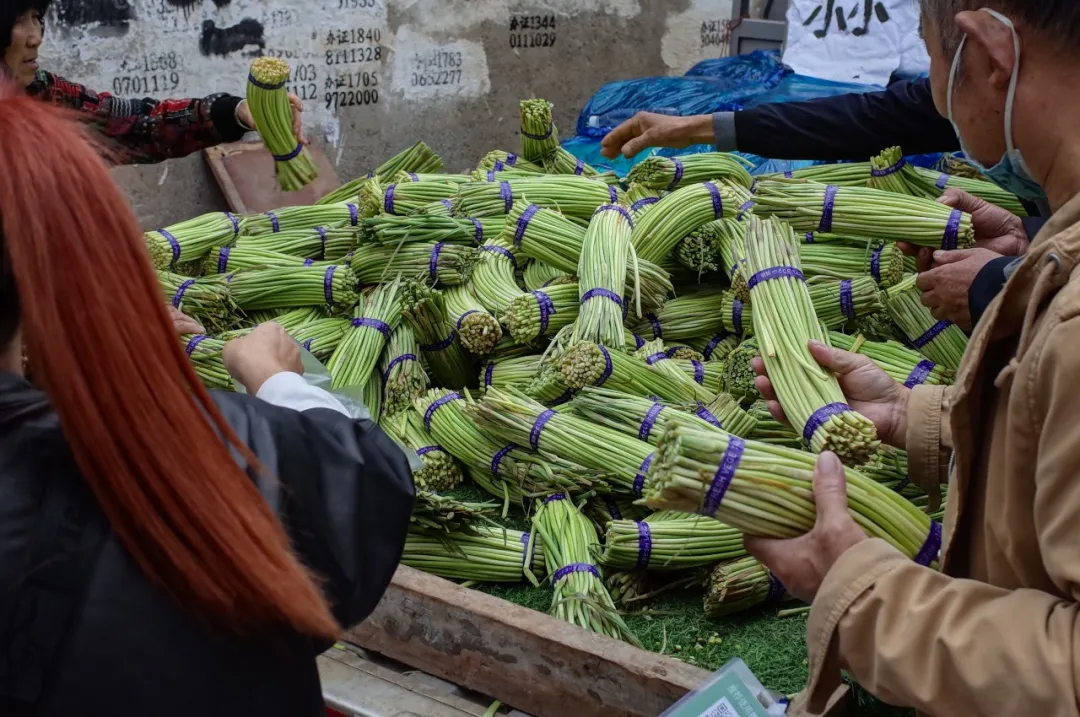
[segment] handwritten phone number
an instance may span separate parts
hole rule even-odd
[[[139,74],[118,76],[113,78],[113,91],[115,95],[122,96],[154,94],[176,90],[180,84],[181,77],[179,71],[169,73]]]
[[[356,64],[368,62],[377,62],[383,60],[382,47],[360,47],[326,51],[325,62],[326,66],[332,66],[346,64]]]
[[[324,97],[327,109],[337,109],[343,107],[376,105],[379,101],[379,93],[377,89],[369,90],[352,90],[332,92],[325,93]]]
[[[462,74],[462,70],[444,70],[430,73],[420,72],[413,72],[411,78],[411,86],[416,87],[443,86],[458,85],[461,83]]]
[[[556,33],[552,32],[539,32],[537,33],[511,33],[509,37],[509,46],[514,49],[554,47],[556,42]]]
[[[331,30],[328,34],[325,42],[329,46],[338,45],[361,44],[378,44],[381,40],[382,32],[380,28],[372,28],[358,27],[349,29],[337,30]]]
[[[461,52],[441,50],[435,50],[422,55],[418,54],[414,54],[411,65],[417,73],[427,70],[435,69],[439,70],[447,68],[451,69],[462,67],[463,61],[463,56]]]
[[[155,55],[143,55],[137,58],[122,60],[120,67],[121,72],[136,73],[147,73],[166,72],[182,68],[182,59],[173,51],[165,54]]]
[[[556,29],[556,15],[515,15],[511,17],[509,29],[512,32],[520,30],[552,30]]]

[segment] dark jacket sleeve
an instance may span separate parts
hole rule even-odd
[[[267,470],[254,477],[264,495],[281,518],[301,559],[323,582],[323,589],[341,625],[352,626],[366,618],[378,603],[400,561],[415,494],[409,463],[401,449],[372,421],[354,420],[326,408],[300,412],[277,407],[247,396],[217,392],[214,399],[237,434],[252,450]]]
[[[884,91],[861,94],[849,94],[800,102],[766,104],[734,114],[737,150],[776,159],[842,160],[864,161],[889,147],[900,146],[907,155],[960,150],[959,142],[950,122],[937,113],[928,79],[893,83]]]

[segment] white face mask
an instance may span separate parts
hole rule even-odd
[[[1016,88],[1018,80],[1021,48],[1018,34],[1013,23],[1009,18],[994,10],[987,8],[981,9],[1007,26],[1012,34],[1014,49],[1014,65],[1006,100],[1004,129],[1007,151],[999,163],[989,168],[983,167],[967,149],[954,119],[953,110],[953,94],[962,54],[968,36],[963,38],[955,54],[950,73],[947,92],[947,106],[949,118],[960,141],[961,147],[969,161],[979,167],[990,180],[1002,188],[1013,193],[1022,198],[1035,201],[1046,200],[1046,194],[1042,188],[1033,178],[1019,149],[1013,145],[1013,118]]]

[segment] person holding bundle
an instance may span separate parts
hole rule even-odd
[[[7,82],[0,87],[0,293],[0,662],[0,715],[17,715],[322,716],[324,709],[315,656],[374,609],[399,562],[415,496],[408,459],[399,447],[370,421],[354,419],[334,396],[305,384],[298,347],[277,324],[265,324],[225,346],[224,364],[250,395],[210,393],[199,383],[176,332],[167,312],[137,222],[78,123]],[[21,376],[23,346],[32,358],[39,390]]]
[[[111,164],[150,164],[185,156],[202,149],[223,143],[238,141],[247,132],[257,129],[246,99],[225,94],[215,94],[202,99],[121,99],[106,93],[98,93],[39,68],[38,54],[43,40],[44,17],[53,0],[5,0],[0,11],[0,80],[9,79],[22,86],[30,97],[74,110],[92,128],[104,156]],[[297,137],[302,137],[302,103],[294,94],[288,97],[293,110],[293,131]]]
[[[916,564],[880,540],[868,539],[848,514],[844,478],[835,456],[822,454],[815,475],[816,527],[793,541],[746,540],[746,548],[774,571],[793,594],[812,603],[808,626],[810,681],[792,714],[818,714],[839,683],[841,667],[879,699],[939,717],[1073,717],[1079,710],[1080,555],[1076,550],[1076,520],[1080,507],[1080,413],[1071,392],[1080,375],[1080,176],[1080,101],[1073,89],[1080,74],[1080,5],[1067,0],[993,0],[987,9],[983,0],[920,0],[935,96],[943,98],[951,87],[954,121],[973,157],[988,159],[1005,151],[1001,126],[1016,117],[1004,164],[1043,186],[1055,213],[976,328],[954,386],[904,388],[866,358],[814,344],[809,349],[819,363],[837,375],[849,406],[874,421],[883,441],[908,450],[910,477],[933,498],[946,480],[949,488],[939,571]],[[755,380],[776,419],[785,416],[770,380],[762,375]],[[1025,57],[1022,73],[1017,68],[1021,46]]]

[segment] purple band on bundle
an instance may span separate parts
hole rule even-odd
[[[643,460],[635,477],[633,485],[633,493],[638,498],[643,497],[643,490],[646,477],[656,453],[652,452]]]
[[[485,368],[484,377],[484,384],[485,388],[491,386],[493,381],[493,373],[496,365],[495,362],[489,362]]]
[[[703,352],[704,357],[708,360],[711,360],[712,354],[721,342],[725,340],[729,335],[725,332],[721,332],[712,338],[706,346]]]
[[[752,200],[749,200],[740,206],[737,212],[736,217],[737,220],[741,220],[746,212],[755,206],[756,202]]]
[[[811,244],[815,243],[814,232],[809,231],[804,234],[804,243]]]
[[[645,197],[634,202],[631,206],[631,211],[635,213],[646,206],[659,202],[659,198],[655,197]]]
[[[510,213],[513,203],[513,199],[512,190],[508,182],[504,181],[500,183],[500,195],[504,202],[505,213]]]
[[[302,348],[310,353],[313,344],[314,338],[309,338],[302,344]]]
[[[375,177],[374,173],[373,172],[369,172],[366,176],[367,179],[371,179]]]
[[[546,504],[557,501],[565,500],[566,498],[565,494],[561,493],[556,493],[551,495],[544,499],[543,503]]]
[[[719,507],[728,489],[737,469],[744,451],[745,443],[742,439],[733,435],[728,438],[728,444],[716,473],[704,500],[701,514],[711,517]]]
[[[910,484],[910,475],[905,475],[897,485],[893,489],[895,492],[900,493]]]
[[[616,503],[610,498],[605,496],[603,499],[605,506],[611,516],[614,520],[622,520],[623,517]]]
[[[426,352],[436,352],[444,350],[450,347],[458,337],[456,331],[451,331],[448,337],[434,344],[426,344],[419,347]]]
[[[646,343],[643,337],[635,333],[632,334],[635,342],[635,348],[638,349],[642,348]]]
[[[275,162],[284,162],[289,161],[297,157],[302,151],[304,147],[302,143],[298,143],[296,147],[292,151],[285,155],[272,155]]]
[[[786,588],[780,580],[770,571],[769,574],[769,589],[765,599],[765,604],[771,604],[780,601],[787,592]]]
[[[536,298],[540,316],[540,334],[542,335],[547,333],[550,317],[557,312],[553,302],[547,294],[541,291],[537,290],[530,293]]]
[[[366,317],[355,318],[350,322],[353,328],[366,327],[376,329],[386,337],[389,338],[391,330],[390,326],[385,322],[378,319]]]
[[[269,218],[271,225],[273,234],[280,232],[280,223],[278,218],[274,212],[266,212],[265,215]]]
[[[285,86],[285,80],[277,84],[272,84],[264,83],[258,80],[252,75],[249,72],[249,77],[248,79],[249,83],[261,89],[271,91],[279,89]]]
[[[585,563],[574,563],[561,568],[555,572],[552,579],[553,583],[556,583],[569,575],[574,573],[585,572],[589,573],[599,579],[601,577],[599,571],[594,565]]]
[[[828,419],[834,416],[852,410],[846,403],[838,402],[823,406],[813,413],[804,427],[803,434],[804,441],[808,444],[810,444],[814,434]]]
[[[232,222],[234,233],[234,237],[238,236],[240,232],[240,223],[238,217],[232,213],[227,211],[222,213]]]
[[[227,271],[228,263],[231,251],[231,247],[222,247],[219,252],[217,268],[218,273],[226,273]]]
[[[426,430],[430,431],[432,417],[439,408],[454,400],[463,400],[462,395],[456,392],[452,392],[436,400],[426,409],[423,420],[424,424]]]
[[[617,192],[616,187],[612,185],[608,185],[609,198],[612,203],[616,203],[618,200],[618,196]]]
[[[942,540],[942,527],[940,523],[932,521],[927,539],[914,559],[917,564],[928,567],[937,559],[940,551]]]
[[[160,229],[156,231],[167,240],[170,246],[173,258],[171,264],[175,264],[179,260],[181,253],[181,248],[179,243],[175,236],[165,229]]]
[[[353,227],[358,226],[359,216],[359,210],[357,205],[349,203],[347,207],[350,213],[350,222]]]
[[[792,179],[793,177],[793,172],[789,170],[790,171],[785,171],[783,174],[784,177],[788,179]]]
[[[717,428],[723,429],[722,423],[708,410],[704,404],[700,403],[695,411],[695,415],[710,424]]]
[[[469,315],[473,314],[480,313],[479,310],[471,309],[462,314],[458,319],[456,323],[457,329],[461,329],[464,321]]]
[[[333,296],[333,276],[337,266],[335,265],[331,265],[326,270],[324,277],[324,296],[328,305],[332,306],[334,305]]]
[[[838,192],[838,187],[835,185],[828,185],[825,190],[821,218],[818,231],[824,233],[829,233],[832,229],[833,216],[835,200]]]
[[[414,182],[418,182],[421,180],[420,179],[417,174],[412,172],[408,172],[407,175],[413,183]]]
[[[173,309],[180,309],[180,301],[184,301],[184,294],[196,281],[192,279],[190,279],[185,282],[176,290],[176,294],[173,295]]]
[[[488,245],[486,244],[479,247],[480,250],[499,254],[510,260],[516,270],[518,267],[516,259],[512,252],[505,248],[495,245]]]
[[[502,161],[496,160],[493,166],[493,172],[499,172],[504,171],[506,167]]]
[[[551,406],[557,406],[562,405],[568,402],[573,398],[574,394],[574,390],[568,388],[565,392],[551,402]]]
[[[443,242],[438,242],[433,246],[429,260],[429,275],[433,282],[437,279],[438,263],[441,251],[445,243]]]
[[[652,544],[650,527],[645,521],[636,521],[639,536],[638,541],[638,557],[636,567],[641,570],[646,569],[649,563]]]
[[[552,136],[554,129],[553,124],[550,124],[546,131],[546,133],[542,135],[536,135],[528,133],[523,130],[522,129],[521,134],[525,137],[533,140],[540,141],[545,140]]]
[[[539,442],[543,429],[556,413],[551,410],[546,410],[539,414],[530,432],[530,444],[533,450],[539,450]]]
[[[932,371],[935,367],[935,363],[929,360],[924,359],[915,366],[903,385],[909,389],[922,384],[926,381]]]
[[[669,358],[666,352],[659,352],[650,355],[646,358],[646,362],[648,365],[652,365],[662,360],[666,360]]]
[[[605,368],[598,381],[593,385],[598,387],[603,385],[610,377],[613,371],[613,365],[611,356],[606,347],[601,345],[599,346],[605,361]]]
[[[672,160],[675,166],[674,178],[668,188],[668,191],[672,191],[678,187],[684,175],[684,165],[680,160],[673,158]]]
[[[587,291],[581,298],[579,303],[583,305],[589,300],[593,298],[600,297],[606,298],[615,303],[621,308],[623,307],[623,300],[619,295],[605,288],[594,288]]]
[[[945,189],[951,177],[947,174],[943,173],[939,175],[936,184],[937,188],[941,190]]]
[[[691,359],[691,363],[694,369],[694,381],[700,385],[704,385],[705,373],[705,368],[702,362],[695,359]]]
[[[451,200],[445,198],[440,200],[440,202],[449,212],[453,212],[453,204]]]
[[[532,569],[534,561],[534,554],[526,552],[527,550],[530,539],[530,532],[524,532],[521,537],[520,540],[523,547],[523,558],[522,562],[523,568]]]
[[[517,222],[516,229],[513,242],[515,247],[520,248],[522,242],[530,221],[541,208],[535,204],[530,204],[522,213]]]
[[[843,315],[849,319],[856,318],[852,292],[852,280],[844,280],[840,282],[840,305]]]
[[[733,326],[736,334],[741,335],[743,334],[742,316],[743,302],[738,299],[734,299],[733,302],[732,314]]]
[[[499,478],[500,476],[499,470],[502,459],[517,447],[516,444],[511,443],[505,446],[495,453],[490,464],[490,472],[494,477]]]
[[[956,250],[958,243],[959,231],[961,224],[963,213],[960,209],[953,209],[950,215],[942,240],[942,248],[946,250]]]
[[[713,182],[706,182],[705,185],[708,190],[711,194],[714,214],[714,218],[718,219],[723,217],[723,203],[719,188]]]
[[[602,205],[594,212],[594,216],[604,211],[615,211],[621,214],[627,221],[632,229],[634,225],[631,215],[628,210],[621,206],[614,204],[607,205]]]
[[[303,266],[308,267],[306,266],[311,266],[315,263],[314,259],[308,258],[303,261]]]
[[[933,340],[940,334],[953,324],[948,321],[939,321],[922,335],[913,341],[913,346],[919,349],[923,348]]]
[[[407,361],[417,361],[418,359],[416,355],[411,353],[407,353],[398,356],[391,360],[387,366],[383,374],[383,382],[386,383],[389,379],[392,370],[398,365]]]
[[[506,159],[506,164],[510,166],[514,166],[518,158],[514,153],[508,153]]]
[[[474,237],[474,241],[478,247],[483,243],[483,227],[482,223],[478,220],[474,218],[470,218],[473,224],[475,229]]]
[[[871,176],[877,178],[888,176],[900,171],[907,163],[905,158],[901,157],[897,163],[883,169],[871,169]]]
[[[326,246],[327,238],[327,233],[324,227],[318,226],[320,227],[314,227],[319,235],[321,244],[321,253],[320,258],[325,259]]]
[[[492,183],[497,181],[496,176],[496,170],[492,170],[487,172],[486,177],[487,181]]]
[[[207,335],[201,334],[193,337],[189,340],[185,348],[185,352],[188,357],[190,357],[198,345],[210,337]]]
[[[773,280],[783,278],[790,278],[805,282],[805,277],[799,269],[789,266],[775,266],[759,271],[750,278],[747,284],[749,289],[753,289],[757,285],[765,281]]]
[[[645,416],[639,429],[639,439],[643,441],[647,441],[653,427],[660,413],[664,410],[665,406],[662,404],[654,402]]]
[[[441,446],[435,445],[430,445],[419,448],[415,451],[418,456],[422,456],[435,451],[446,452]]]
[[[388,214],[394,214],[394,198],[396,190],[396,184],[391,184],[385,189],[384,200],[384,211]]]
[[[573,174],[579,176],[583,174],[585,166],[583,161],[581,159],[577,159],[575,167]]]
[[[875,281],[880,285],[882,281],[880,269],[881,257],[884,246],[880,246],[872,253],[870,266],[871,274]]]

